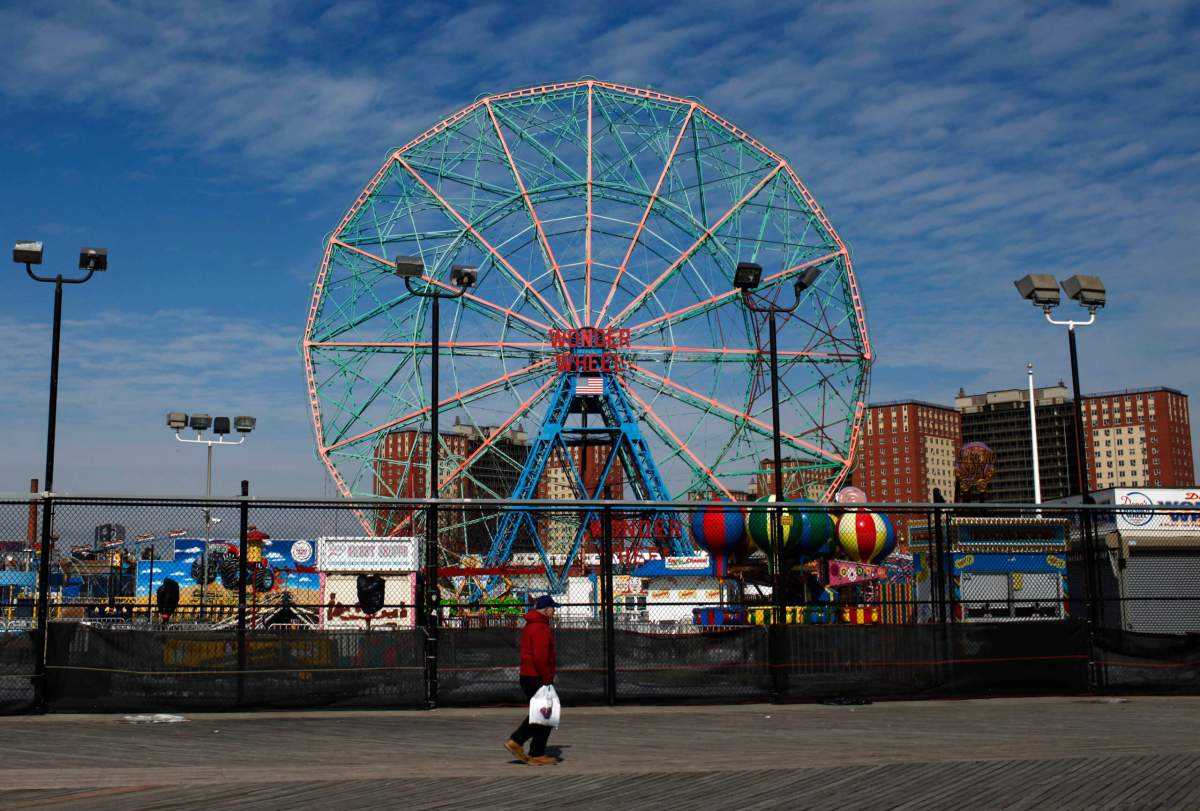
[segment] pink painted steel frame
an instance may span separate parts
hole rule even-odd
[[[868,363],[873,359],[864,311],[848,251],[827,217],[809,191],[785,160],[746,132],[694,101],[650,90],[589,79],[531,87],[493,95],[480,99],[422,133],[392,153],[393,160],[387,161],[365,186],[332,233],[340,233],[365,203],[396,164],[400,164],[430,192],[457,219],[509,270],[513,278],[524,285],[524,290],[530,291],[563,326],[568,323],[494,248],[412,169],[402,157],[409,150],[442,132],[478,110],[481,105],[486,105],[491,116],[491,105],[495,102],[554,92],[587,87],[589,98],[589,145],[591,138],[593,93],[597,87],[642,98],[685,106],[690,110],[677,136],[669,158],[637,230],[637,234],[629,249],[630,254],[644,226],[667,171],[687,127],[698,112],[733,135],[777,161],[778,165],[762,183],[782,170],[786,173],[826,232],[839,248],[834,254],[787,270],[768,278],[767,282],[817,262],[826,261],[834,256],[841,256],[847,285],[851,296],[857,331],[863,345],[862,359]],[[354,495],[328,455],[332,448],[326,447],[320,417],[320,403],[311,350],[322,345],[312,340],[314,327],[329,270],[332,252],[335,243],[356,251],[352,246],[330,240],[326,244],[320,268],[315,284],[305,327],[302,349],[305,365],[305,374],[315,439],[323,462],[340,491],[348,497]],[[585,320],[589,320],[591,296],[590,272],[592,263],[590,241],[592,180],[591,173],[591,149],[588,153],[588,243],[586,264],[587,282],[585,296]],[[736,292],[713,296],[710,300],[635,325],[631,330],[638,331],[708,305]],[[855,407],[848,459],[853,459],[860,436],[865,402],[857,401]],[[549,326],[478,298],[477,303],[520,319],[538,328],[549,329]],[[678,438],[658,417],[622,380],[621,384],[677,442]],[[594,322],[599,326],[618,283],[614,279],[613,286]],[[849,471],[848,464],[826,492],[827,500],[835,492]],[[715,484],[729,496],[728,492],[715,478],[707,467],[701,464]],[[608,323],[614,324],[632,308],[628,306]],[[629,261],[628,254],[618,270],[618,279]],[[359,439],[387,428],[382,426],[357,437]],[[728,217],[728,212],[718,224],[705,233],[705,238]],[[539,220],[537,227],[544,244],[548,247]],[[360,511],[359,519],[369,529],[369,521]],[[547,360],[521,370],[527,373]],[[377,261],[383,261],[363,251],[358,251]],[[579,320],[572,309],[572,319],[577,325]],[[340,447],[353,440],[346,440],[333,447]],[[466,395],[460,392],[446,401]],[[497,385],[496,380],[482,386]],[[638,299],[647,298],[647,290]],[[442,284],[428,278],[429,283]],[[687,260],[685,256],[676,262]],[[696,250],[694,245],[688,252]],[[654,347],[664,349],[671,347]]]

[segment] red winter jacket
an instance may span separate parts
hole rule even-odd
[[[536,610],[530,610],[524,616],[526,623],[522,633],[520,647],[520,676],[540,678],[543,684],[553,684],[556,666],[556,653],[553,632],[546,616]]]

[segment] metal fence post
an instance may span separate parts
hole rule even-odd
[[[1097,655],[1097,638],[1105,625],[1105,608],[1103,572],[1108,560],[1107,544],[1100,539],[1095,524],[1095,513],[1087,509],[1088,505],[1096,503],[1094,497],[1088,494],[1083,496],[1079,514],[1085,558],[1086,583],[1089,594],[1088,606],[1090,661],[1089,675],[1093,687],[1101,688],[1107,685],[1107,670],[1102,657]]]
[[[772,703],[781,702],[785,688],[785,677],[784,670],[786,658],[781,650],[786,634],[786,604],[784,592],[784,578],[782,558],[782,503],[776,503],[769,514],[772,530],[771,553],[770,558],[772,574],[772,607],[770,613],[770,621],[767,627],[768,637],[767,654],[768,664],[772,677]]]
[[[611,706],[615,705],[617,696],[614,601],[612,556],[613,552],[612,537],[612,508],[606,505],[602,509],[601,591],[600,592],[604,646],[605,671],[606,675],[605,684],[606,701]]]
[[[426,633],[425,662],[426,709],[436,709],[438,700],[438,631],[440,623],[440,597],[438,585],[438,572],[437,519],[437,503],[430,503],[427,508],[426,521],[425,600]]]
[[[943,521],[943,514],[941,508],[934,509],[936,571],[936,579],[932,595],[936,601],[936,618],[939,623],[945,623],[947,619],[947,610],[948,584],[947,561]]]
[[[239,506],[240,518],[239,543],[238,607],[237,616],[237,705],[243,704],[245,696],[245,681],[247,666],[246,631],[246,599],[248,523],[248,506],[249,484],[248,480],[241,480],[241,493],[242,499]]]
[[[49,600],[50,562],[53,546],[52,534],[53,514],[53,499],[48,491],[43,496],[43,507],[38,575],[38,590],[36,612],[35,669],[35,705],[39,711],[45,712],[48,706],[47,685],[48,628]]]

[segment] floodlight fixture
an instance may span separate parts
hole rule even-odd
[[[80,249],[79,264],[79,268],[83,270],[96,271],[106,271],[107,267],[107,249],[94,247],[86,247]]]
[[[167,426],[173,430],[178,431],[186,428],[189,423],[189,419],[188,414],[181,412],[167,412],[166,421]]]
[[[197,432],[201,432],[209,429],[212,424],[212,418],[206,414],[192,414],[189,420],[190,427]]]
[[[220,416],[213,419],[213,433],[217,435],[226,435],[230,433],[230,418],[221,416]]]
[[[760,283],[762,274],[762,267],[756,263],[750,262],[739,262],[736,268],[734,279],[734,286],[744,291],[749,291],[757,288]]]
[[[234,419],[234,426],[237,432],[243,434],[247,434],[254,430],[256,426],[256,421],[255,417],[249,416],[236,416]]]
[[[421,256],[397,256],[394,261],[394,274],[401,277],[419,277],[424,274],[425,266]]]
[[[1014,284],[1021,296],[1035,305],[1047,309],[1058,306],[1061,300],[1057,282],[1051,274],[1030,274],[1014,282]]]
[[[42,264],[44,252],[42,241],[17,241],[14,246],[13,253],[13,261],[19,264],[34,265],[38,265]]]
[[[1085,275],[1074,275],[1061,283],[1061,287],[1068,297],[1091,310],[1104,307],[1106,302],[1106,293],[1104,285],[1098,277]]]
[[[805,290],[812,286],[820,276],[824,269],[823,265],[818,264],[807,269],[804,272],[797,280],[795,284],[795,290],[798,295]]]
[[[465,290],[475,285],[478,274],[476,268],[466,265],[454,265],[451,270],[450,278],[454,284]]]

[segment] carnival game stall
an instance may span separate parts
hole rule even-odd
[[[955,517],[947,520],[943,571],[947,572],[954,619],[963,622],[1011,622],[1065,619],[1068,615],[1068,578],[1067,573],[1068,521],[1054,518],[1005,518]],[[918,621],[933,621],[933,597],[930,528],[926,526],[912,527],[911,541]]]
[[[420,567],[421,540],[416,537],[385,538],[365,537],[324,537],[317,539],[316,569],[320,572],[319,603],[322,628],[391,629],[413,628],[416,624],[417,572]],[[383,582],[383,607],[369,615],[359,603],[358,582],[361,575],[380,577]]]

